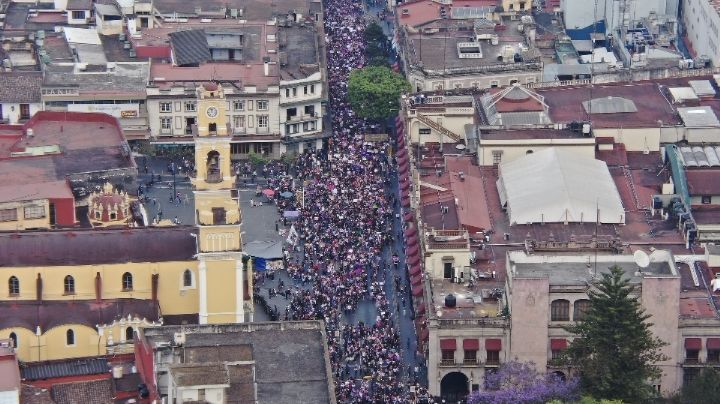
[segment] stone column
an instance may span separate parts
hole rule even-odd
[[[198,265],[199,271],[199,324],[207,324],[208,320],[207,303],[207,271],[206,262],[201,258]]]

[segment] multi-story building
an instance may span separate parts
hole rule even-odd
[[[267,323],[170,326],[141,330],[135,345],[135,362],[149,400],[173,402],[202,401],[211,403],[238,402],[283,403],[305,402],[334,404],[336,401],[324,322],[311,320]]]
[[[276,159],[287,150],[300,150],[308,141],[312,144],[323,136],[324,67],[319,35],[315,23],[302,25],[283,17],[269,24],[264,21],[245,22],[241,27],[227,23],[210,29],[199,23],[175,24],[176,31],[169,31],[164,28],[145,30],[144,36],[167,36],[169,63],[152,63],[147,94],[151,136],[158,142],[189,143],[195,123],[194,87],[202,79],[223,84],[228,104],[228,121],[232,138],[232,158],[244,158],[251,152]]]
[[[443,90],[461,88],[489,88],[506,86],[516,83],[524,84],[540,82],[542,77],[542,63],[540,53],[534,44],[535,36],[535,29],[530,16],[522,17],[528,20],[524,22],[507,18],[496,21],[476,17],[455,20],[441,19],[418,27],[402,26],[399,33],[403,62],[407,77],[415,91]]]
[[[695,57],[705,56],[711,61],[714,66],[720,66],[720,2],[713,0],[684,0],[682,8],[683,10],[683,22],[687,38],[691,46],[691,51]]]

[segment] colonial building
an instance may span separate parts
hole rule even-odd
[[[199,323],[240,323],[252,318],[252,272],[246,269],[243,261],[240,225],[241,217],[238,200],[232,197],[235,175],[231,168],[231,137],[226,116],[227,108],[223,86],[209,82],[197,88],[197,133],[194,138],[196,174],[192,180],[195,197],[197,236],[197,254],[199,274]]]
[[[135,344],[135,363],[151,400],[173,402],[203,401],[211,403],[238,402],[250,402],[288,404],[300,402],[325,403],[332,404],[336,402],[325,328],[323,322],[313,320],[268,323],[168,326],[141,330]]]

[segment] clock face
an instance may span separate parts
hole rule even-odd
[[[211,118],[215,118],[218,114],[218,110],[216,107],[210,106],[212,107],[208,107],[206,111],[207,116]]]

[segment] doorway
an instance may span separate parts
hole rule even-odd
[[[196,122],[194,117],[187,117],[185,118],[186,122],[185,129],[185,133],[189,135],[193,134],[193,126],[195,125],[195,121]]]
[[[447,402],[458,402],[464,400],[468,394],[468,378],[462,372],[451,372],[443,377],[441,381],[441,398]]]

